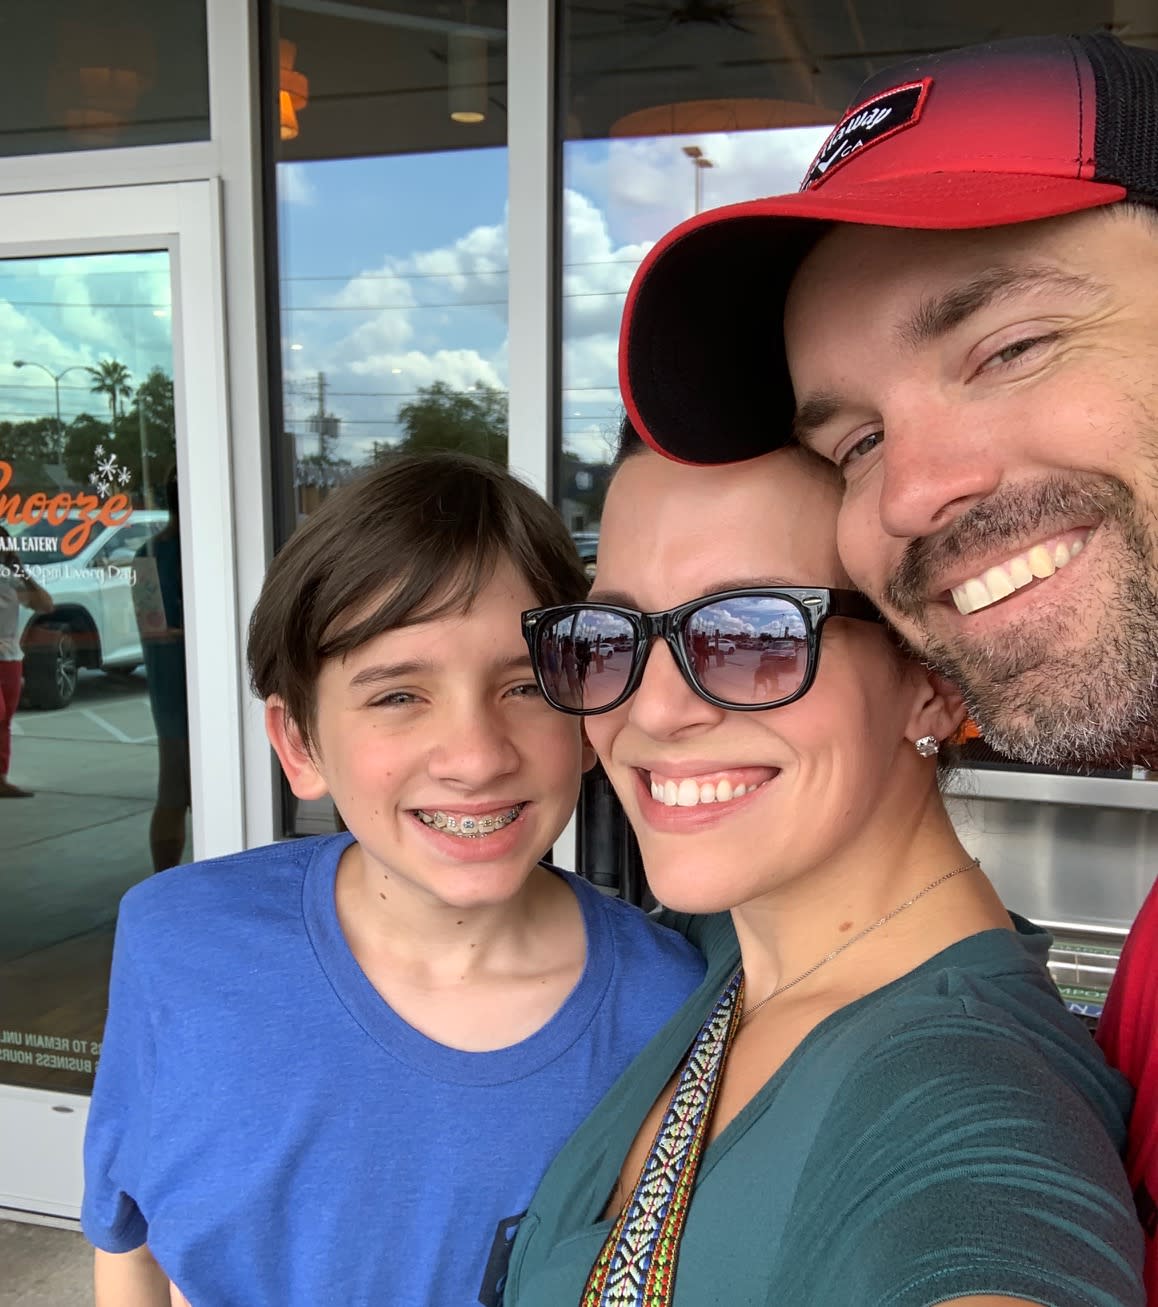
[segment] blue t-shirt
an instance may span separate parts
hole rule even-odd
[[[285,843],[168,871],[133,888],[122,902],[112,970],[109,1013],[86,1137],[83,1229],[95,1246],[119,1253],[146,1243],[161,1266],[196,1307],[498,1306],[513,1233],[549,1161],[630,1061],[700,983],[704,960],[686,940],[575,877],[564,875],[581,905],[587,940],[586,966],[576,987],[545,1027],[516,1045],[491,1052],[463,1052],[435,1043],[401,1020],[371,986],[347,946],[334,906],[334,875],[349,835]]]

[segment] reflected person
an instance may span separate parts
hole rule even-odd
[[[165,491],[168,520],[162,530],[139,550],[135,560],[134,608],[140,634],[151,711],[157,736],[158,756],[157,790],[149,830],[150,849],[154,873],[181,863],[186,841],[186,816],[191,806],[191,791],[184,613],[177,476],[175,469],[166,480]]]
[[[52,598],[30,575],[13,548],[3,548],[3,542],[11,542],[10,532],[0,524],[0,799],[33,797],[32,791],[13,785],[8,779],[12,754],[12,723],[20,702],[23,680],[23,652],[20,635],[20,607],[24,606],[39,614],[49,614],[54,606]]]

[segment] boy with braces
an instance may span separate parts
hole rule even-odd
[[[448,455],[397,458],[328,497],[274,560],[252,619],[247,656],[271,742],[298,799],[331,798],[348,832],[279,844],[169,871],[137,886],[123,900],[112,971],[109,1014],[86,1140],[85,1233],[96,1246],[97,1307],[165,1307],[171,1285],[197,1307],[318,1307],[325,1303],[499,1307],[513,1233],[549,1160],[636,1054],[703,978],[704,961],[687,941],[576,877],[541,863],[571,815],[589,754],[576,723],[541,700],[520,631],[522,610],[581,599],[588,585],[574,546],[553,509],[511,475],[477,459]]]

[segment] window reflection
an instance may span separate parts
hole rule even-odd
[[[135,0],[106,0],[97,7],[83,0],[43,0],[35,4],[8,3],[3,9],[4,76],[0,81],[0,155],[22,155],[208,140],[209,134],[208,61],[205,0],[166,0],[165,4],[143,5]]]
[[[508,296],[505,0],[477,0],[467,8],[396,0],[358,6],[286,0],[274,7],[279,36],[279,129],[277,177],[283,428],[277,450],[289,495],[280,515],[283,537],[329,493],[367,465],[396,452],[454,449],[506,464],[508,418],[506,350]],[[334,827],[330,804],[299,805],[288,800],[287,830],[303,834]]]
[[[0,827],[4,834],[0,881],[0,1082],[88,1093],[98,1057],[113,926],[120,896],[135,882],[190,855],[186,827],[189,792],[174,409],[169,255],[162,251],[0,261],[0,306],[9,334],[0,369],[0,714]]]
[[[659,236],[699,210],[795,189],[827,132],[865,77],[917,53],[1007,37],[1109,28],[1127,41],[1158,46],[1158,6],[1147,0],[1123,8],[1098,0],[1056,0],[1033,6],[1012,6],[992,0],[939,4],[865,2],[823,6],[792,0],[740,0],[715,4],[658,3],[619,5],[562,0],[560,25],[563,69],[563,431],[559,503],[573,531],[596,533],[621,410],[616,369],[617,334],[626,291],[642,255]]]
[[[891,64],[917,55],[987,40],[1107,28],[1128,42],[1158,47],[1158,5],[1152,0],[1117,7],[1100,0],[1056,0],[1026,8],[989,1],[935,5],[862,3],[820,7],[793,0],[737,0],[733,3],[609,5],[562,0],[563,124],[563,427],[559,504],[569,525],[583,540],[592,558],[622,410],[617,381],[618,330],[626,292],[642,256],[664,232],[703,209],[794,190],[828,131],[864,79]],[[1010,763],[966,727],[960,757],[966,765],[1006,767]],[[788,650],[771,636],[759,676],[766,680],[776,650]],[[710,664],[716,657],[701,646],[693,652],[697,662]],[[743,657],[740,643],[724,662]]]

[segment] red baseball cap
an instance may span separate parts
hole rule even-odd
[[[809,167],[800,191],[705,211],[668,232],[644,257],[628,294],[620,335],[620,383],[629,420],[649,446],[678,461],[701,465],[743,460],[789,443],[794,404],[783,349],[782,322],[785,295],[798,264],[830,222],[903,228],[960,229],[1000,226],[1067,214],[1131,199],[1158,205],[1158,51],[1129,46],[1106,34],[1008,40],[924,57],[888,69],[866,82]]]

